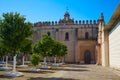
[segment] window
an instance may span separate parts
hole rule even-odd
[[[47,32],[48,36],[50,36],[50,32]]]
[[[69,33],[67,31],[65,34],[65,40],[69,40]]]
[[[89,37],[89,35],[87,31],[85,34],[85,39],[88,39]]]

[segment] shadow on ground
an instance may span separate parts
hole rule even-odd
[[[88,68],[89,67],[77,65],[70,65],[69,68],[65,67],[67,68],[60,67],[56,67],[55,69],[55,67],[50,70],[57,70],[70,71],[79,71],[77,72],[82,71],[89,71]]]
[[[88,68],[88,67],[81,65],[71,65],[68,67],[77,68]]]
[[[3,80],[4,80],[5,77],[5,80],[8,79],[12,79],[16,77],[8,77],[1,75],[0,74],[0,78],[3,78],[2,79]],[[25,76],[23,75],[21,76],[19,77],[21,77]],[[0,79],[0,80],[1,80],[1,79]]]
[[[58,69],[56,68],[51,70],[58,70],[69,71],[78,71],[76,72],[83,71],[90,71],[86,69]]]
[[[37,72],[32,72],[25,70],[19,70],[19,72],[32,73],[38,74],[37,73],[43,74],[50,73],[54,73],[56,72],[52,71],[41,70]]]
[[[77,79],[67,78],[53,78],[55,77],[49,78],[38,77],[36,78],[31,78],[26,80],[75,80]]]

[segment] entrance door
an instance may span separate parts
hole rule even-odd
[[[91,62],[91,56],[90,51],[86,51],[84,54],[85,65],[86,64],[90,64]]]

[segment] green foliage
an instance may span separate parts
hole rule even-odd
[[[31,53],[32,51],[32,40],[28,38],[26,38],[23,42],[21,46],[21,47],[20,51],[24,53]]]
[[[40,56],[37,54],[33,53],[30,60],[33,65],[36,66],[38,65],[40,60]]]
[[[5,52],[4,49],[3,50],[1,46],[0,49],[0,58],[2,58]]]
[[[8,55],[9,52],[10,54],[10,50],[8,49],[4,46],[1,46],[0,44],[0,58],[6,55]]]
[[[48,56],[48,54],[51,50],[51,48],[53,45],[54,40],[51,38],[53,37],[51,37],[46,34],[44,34],[43,36],[42,34],[42,39],[40,41],[36,42],[36,43],[33,48],[33,51],[36,53],[38,53],[45,57],[46,56]]]
[[[51,52],[53,56],[59,56],[61,51],[61,43],[57,41],[54,41],[52,48],[51,47]]]
[[[60,56],[58,57],[62,56],[65,56],[67,53],[67,46],[62,43],[58,41],[54,41],[54,45],[52,47],[51,52],[53,56]]]
[[[67,46],[63,44],[61,44],[61,47],[60,56],[62,56],[62,57],[66,55],[67,53]]]
[[[48,52],[48,55],[46,55],[50,57],[54,56],[52,53],[52,51]]]
[[[6,55],[8,55],[8,53],[12,53],[11,52],[9,48],[6,48],[8,47],[3,44],[3,41],[0,37],[0,57],[2,57]]]
[[[41,49],[41,44],[40,40],[36,42],[33,47],[33,52],[36,53],[40,54],[42,52]]]
[[[0,19],[0,25],[1,27],[2,20],[1,16]]]
[[[65,56],[67,53],[67,46],[60,42],[52,39],[51,37],[46,34],[44,34],[43,36],[42,34],[42,39],[35,43],[34,48],[33,46],[33,51],[34,53],[38,53],[42,55],[43,57],[48,56],[60,56],[58,57],[63,56]]]
[[[14,54],[16,54],[16,51],[19,51],[24,40],[27,38],[34,32],[31,28],[32,28],[32,24],[29,22],[25,22],[26,18],[24,16],[20,16],[20,14],[18,13],[3,13],[3,17],[2,21],[0,25],[1,25],[0,28],[0,37],[2,38],[3,42],[4,45],[8,47],[6,48],[8,48],[13,51],[14,51]]]

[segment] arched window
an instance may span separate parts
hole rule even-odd
[[[50,36],[50,32],[47,32],[48,36]]]
[[[87,31],[85,34],[85,39],[88,39],[89,37],[89,35]]]
[[[65,40],[69,40],[69,33],[67,31],[65,34]]]

